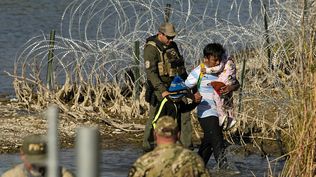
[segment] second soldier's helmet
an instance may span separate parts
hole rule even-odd
[[[163,116],[158,119],[157,124],[155,130],[155,131],[158,135],[166,137],[170,137],[176,135],[177,135],[178,131],[178,125],[176,120],[170,116]]]

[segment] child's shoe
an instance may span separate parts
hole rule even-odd
[[[219,116],[219,126],[223,126],[223,130],[225,126],[226,127],[225,123],[226,125],[227,123],[226,124],[228,116],[226,115],[221,115],[223,116]]]
[[[235,126],[237,122],[235,118],[229,117],[228,117],[226,122],[224,123],[223,128],[224,131],[228,131],[229,130]]]

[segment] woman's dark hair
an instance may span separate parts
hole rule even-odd
[[[221,59],[223,54],[225,54],[225,50],[221,44],[217,43],[210,43],[208,44],[207,44],[203,50],[203,54],[205,58],[208,58],[209,56],[213,56],[217,58]]]

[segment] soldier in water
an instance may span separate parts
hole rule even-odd
[[[180,133],[178,129],[177,121],[173,118],[169,116],[162,116],[157,122],[156,127],[154,133],[157,144],[157,147],[152,151],[145,154],[136,160],[129,172],[128,177],[141,177],[164,176],[181,177],[185,176],[190,177],[208,177],[210,176],[208,171],[205,167],[204,163],[200,156],[194,152],[177,144],[176,141],[178,140]]]

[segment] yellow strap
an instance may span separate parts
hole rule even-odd
[[[158,119],[162,109],[164,105],[167,101],[167,100],[166,96],[162,101],[161,103],[158,111],[154,118],[154,121],[153,119],[152,123],[154,130],[156,127],[156,123]]]
[[[204,75],[204,73],[202,71],[203,67],[204,69],[205,67],[204,63],[201,63],[200,66],[200,72],[199,77],[197,83],[197,87],[200,88],[201,81]]]

